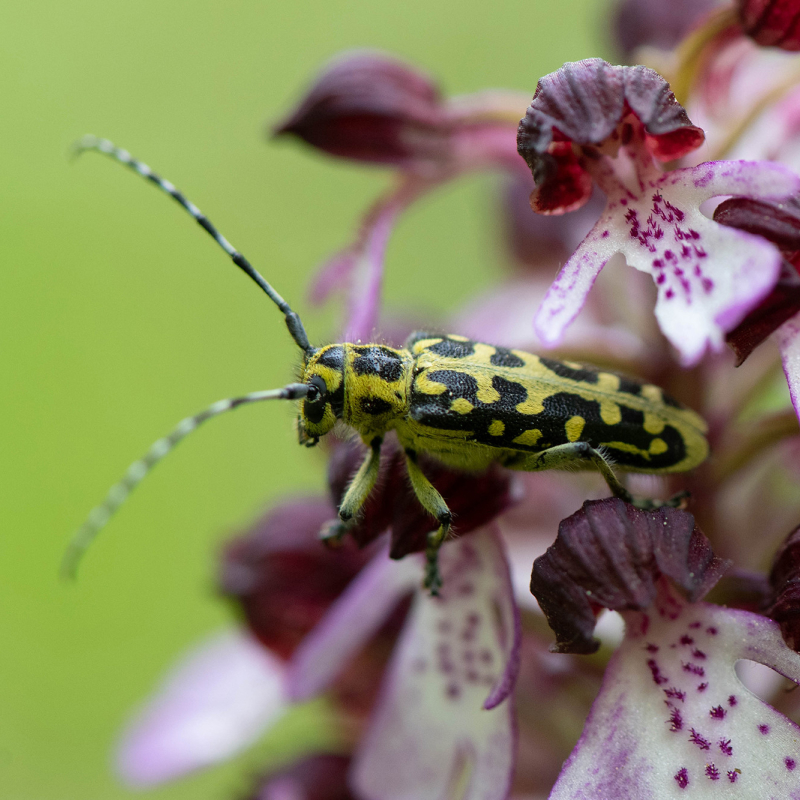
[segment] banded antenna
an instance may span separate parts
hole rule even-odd
[[[237,251],[200,210],[190,201],[170,182],[162,178],[152,171],[149,166],[134,158],[126,150],[116,147],[111,141],[91,135],[86,135],[73,145],[72,151],[76,157],[87,151],[95,151],[105,154],[150,181],[170,196],[193,217],[198,224],[207,232],[228,255],[236,266],[248,275],[270,298],[284,315],[287,327],[294,341],[307,356],[316,350],[310,345],[307,334],[298,315],[249,262],[241,253]]]
[[[255,392],[239,397],[218,401],[197,415],[182,420],[169,435],[157,440],[142,458],[131,464],[120,481],[109,490],[103,503],[92,510],[87,519],[70,542],[62,562],[62,575],[67,578],[75,577],[80,560],[96,537],[136,487],[153,468],[186,437],[207,420],[247,404],[276,399],[295,400],[305,398],[309,388],[306,384],[294,383],[280,389]]]
[[[92,510],[86,521],[76,533],[68,546],[62,562],[62,575],[74,578],[80,560],[96,537],[132,492],[157,463],[173,450],[177,444],[207,420],[245,405],[266,400],[281,399],[295,400],[304,398],[308,392],[308,385],[293,383],[281,389],[255,392],[240,397],[221,400],[194,416],[185,419],[167,436],[156,441],[142,458],[131,465],[121,480],[110,489],[103,503]],[[94,150],[107,155],[150,181],[180,204],[230,257],[236,266],[246,273],[267,295],[284,315],[287,326],[294,341],[307,356],[314,352],[300,318],[242,254],[237,251],[198,208],[185,197],[173,184],[154,173],[148,166],[108,140],[88,135],[74,145],[73,151],[76,156],[88,150]]]

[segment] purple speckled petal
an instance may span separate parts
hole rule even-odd
[[[441,560],[444,588],[439,599],[419,591],[391,665],[373,720],[357,756],[352,778],[357,794],[366,800],[440,800],[459,786],[463,800],[504,800],[508,795],[513,768],[515,730],[510,702],[486,710],[486,705],[508,690],[513,681],[508,665],[516,651],[517,623],[510,623],[508,611],[497,613],[509,596],[508,567],[495,534],[484,532],[450,542],[442,549]]]
[[[296,701],[304,700],[323,692],[336,678],[347,663],[379,628],[403,596],[408,594],[420,585],[423,572],[420,556],[409,556],[399,561],[388,559],[386,551],[381,551],[361,572],[329,610],[327,614],[299,646],[290,663],[287,680],[289,696]]]
[[[785,374],[788,384],[793,405],[800,418],[800,313],[782,325],[774,334],[780,350]]]
[[[217,635],[190,653],[170,674],[158,692],[131,723],[123,735],[117,755],[117,770],[127,784],[137,786],[151,786],[227,759],[254,742],[286,708],[285,673],[283,662],[242,631],[231,631]]]
[[[743,194],[763,198],[789,195],[800,189],[800,180],[788,170],[775,164],[750,162],[709,162],[694,168],[639,175],[638,191],[609,179],[604,187],[609,202],[597,224],[559,273],[537,313],[534,324],[538,335],[549,344],[559,343],[565,329],[582,307],[598,273],[614,254],[623,253],[628,264],[653,276],[659,293],[655,313],[663,333],[678,350],[685,365],[696,364],[708,349],[715,351],[723,349],[725,333],[734,328],[769,292],[780,275],[781,258],[777,249],[763,239],[715,223],[700,212],[699,203],[718,194]]]
[[[700,603],[684,605],[664,594],[659,609],[650,613],[626,612],[626,639],[608,664],[601,691],[593,706],[582,735],[550,795],[550,800],[647,800],[666,797],[800,800],[800,728],[745,688],[733,670],[736,660],[747,659],[767,666],[800,683],[800,657],[784,645],[777,623],[749,612]]]

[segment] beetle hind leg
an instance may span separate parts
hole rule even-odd
[[[635,500],[631,494],[623,485],[613,470],[609,460],[597,449],[593,447],[587,442],[578,441],[552,447],[546,450],[536,453],[521,455],[505,462],[507,468],[524,471],[537,471],[566,468],[576,465],[576,462],[591,462],[602,475],[613,495],[628,503],[635,504]]]

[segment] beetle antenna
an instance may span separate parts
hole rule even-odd
[[[304,398],[308,392],[307,384],[293,383],[281,389],[255,392],[238,397],[220,400],[198,414],[182,420],[170,434],[156,441],[142,458],[131,464],[120,481],[109,490],[103,503],[92,510],[87,519],[71,540],[62,562],[62,576],[74,579],[80,561],[90,545],[131,493],[152,469],[186,437],[207,420],[247,404],[274,399],[296,400]]]
[[[151,170],[149,166],[131,156],[129,152],[114,145],[111,141],[91,135],[86,135],[73,145],[72,152],[76,157],[87,151],[97,151],[112,158],[153,183],[169,195],[189,213],[196,221],[220,246],[230,257],[236,266],[246,273],[268,296],[277,306],[284,315],[290,334],[297,345],[308,355],[315,350],[309,343],[308,337],[300,318],[297,314],[240,252],[236,250],[201,211],[190,201],[170,182],[162,178]]]

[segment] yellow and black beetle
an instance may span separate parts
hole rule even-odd
[[[170,435],[157,441],[143,458],[132,465],[74,537],[64,565],[72,573],[81,554],[147,472],[181,440],[208,419],[243,405],[270,399],[299,400],[298,430],[301,443],[312,446],[340,421],[358,433],[369,452],[350,483],[339,507],[339,520],[327,528],[323,538],[336,539],[345,534],[372,491],[379,472],[381,446],[386,433],[394,431],[405,453],[409,479],[420,504],[437,520],[438,526],[429,536],[425,585],[435,593],[440,585],[436,556],[451,528],[451,512],[418,465],[418,454],[424,453],[457,470],[480,471],[495,463],[514,470],[533,471],[564,468],[597,468],[615,496],[634,502],[612,469],[642,473],[670,473],[690,470],[704,461],[708,453],[704,420],[668,397],[657,386],[598,369],[468,340],[458,335],[413,334],[403,349],[377,344],[345,343],[313,348],[298,315],[196,207],[171,184],[107,140],[85,137],[76,150],[97,150],[126,165],[172,196],[265,292],[284,315],[291,336],[304,354],[299,381],[282,388],[219,401],[198,415],[183,420]]]

